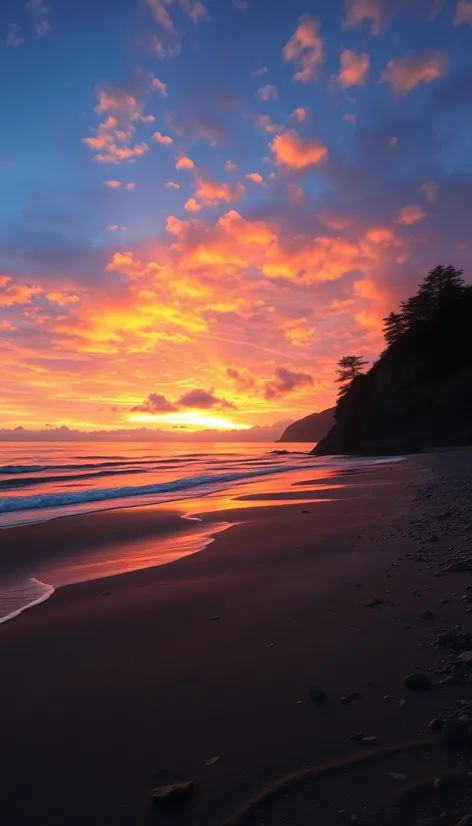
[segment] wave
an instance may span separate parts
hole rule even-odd
[[[195,455],[191,455],[168,458],[140,459],[129,458],[124,461],[112,461],[58,465],[8,465],[0,466],[0,474],[8,475],[13,474],[38,473],[48,471],[65,471],[63,472],[74,471],[89,470],[112,467],[119,467],[124,465],[132,467],[152,465],[156,466],[178,464],[190,461],[196,461]]]
[[[48,599],[54,593],[55,588],[34,578],[30,578],[18,583],[0,587],[0,624],[16,617],[24,611],[41,603]]]
[[[217,485],[298,469],[299,465],[284,465],[270,468],[261,467],[257,470],[249,470],[245,472],[235,472],[187,477],[159,484],[155,484],[70,492],[66,493],[43,494],[21,497],[6,497],[0,498],[0,513],[9,513],[14,511],[33,510],[43,508],[56,508],[85,503],[104,502],[115,499],[130,498],[138,496],[155,495],[195,488],[200,488],[206,485]]]
[[[143,470],[138,468],[120,470],[103,470],[95,472],[83,473],[70,476],[44,476],[40,478],[34,477],[23,477],[4,480],[0,480],[0,490],[7,490],[32,486],[37,486],[40,484],[53,483],[67,481],[68,483],[85,479],[94,479],[109,476],[130,475],[143,473]]]

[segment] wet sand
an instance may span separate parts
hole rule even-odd
[[[323,766],[330,761],[349,760],[370,747],[349,740],[359,730],[378,738],[375,747],[397,746],[424,738],[432,743],[427,722],[450,701],[472,698],[470,685],[443,686],[433,671],[434,691],[416,694],[405,689],[403,678],[416,667],[436,669],[439,653],[428,644],[441,631],[471,624],[463,596],[468,574],[436,575],[451,546],[465,547],[470,539],[470,450],[414,457],[346,480],[346,486],[319,503],[319,491],[301,491],[304,503],[281,504],[279,491],[273,503],[233,502],[231,510],[200,514],[204,526],[219,521],[237,522],[203,551],[167,565],[58,589],[49,601],[0,626],[0,732],[0,810],[8,826],[44,823],[54,826],[113,826],[161,823],[207,826],[223,823],[265,785],[305,766]],[[39,542],[78,542],[78,535],[97,541],[98,525],[109,524],[105,536],[163,529],[163,518],[174,526],[177,515],[146,508],[64,519],[16,529],[16,552],[33,554]],[[189,779],[195,781],[196,795],[185,805],[160,812],[150,801],[154,786]],[[340,823],[341,803],[331,795],[323,811],[323,824]],[[254,823],[282,822],[278,808],[251,815]],[[329,700],[319,707],[309,701],[311,686],[321,685]],[[460,506],[463,512],[452,527],[440,517],[444,509]],[[296,823],[313,823],[313,800],[298,813]],[[360,691],[360,700],[344,706],[340,697]],[[398,769],[419,763],[408,758],[394,762]],[[364,607],[374,598],[385,601],[380,608]],[[421,617],[426,608],[435,614],[428,622]],[[365,783],[366,807],[370,797],[368,777]],[[427,561],[416,557],[422,547]],[[438,540],[429,542],[433,529]]]

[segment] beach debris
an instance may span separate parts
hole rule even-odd
[[[341,698],[341,703],[348,705],[352,702],[359,701],[361,698],[361,694],[357,690],[346,695]]]
[[[434,718],[429,722],[428,726],[429,730],[433,733],[439,733],[442,731],[443,727],[443,722],[441,718]]]
[[[362,738],[362,742],[367,744],[372,745],[378,742],[378,738],[375,736],[365,736]]]
[[[112,595],[112,591],[106,591],[102,593],[102,596],[108,596]]]
[[[219,615],[215,615],[211,617],[212,621],[216,621],[220,619]]]
[[[152,799],[157,804],[170,804],[182,802],[193,796],[195,789],[193,780],[192,780],[154,788],[152,792]]]
[[[425,620],[429,620],[433,619],[434,616],[431,610],[427,609],[423,612],[422,617]]]
[[[384,698],[383,696],[384,701],[390,701],[391,699],[391,695],[387,694],[385,696],[384,694]]]
[[[472,665],[472,651],[463,651],[459,656],[459,661],[467,665]]]
[[[367,608],[375,608],[380,607],[386,604],[387,604],[386,601],[379,598],[375,598],[368,602],[369,603],[364,603],[364,607]]]
[[[325,702],[327,698],[327,696],[323,689],[319,685],[315,685],[310,688],[309,693],[310,700],[316,705],[321,704]]]
[[[300,512],[303,514],[308,514],[311,512],[307,509],[305,509]]]
[[[220,759],[220,757],[219,756],[215,756],[205,761],[205,766],[209,767],[217,763]]]
[[[392,771],[387,773],[394,781],[399,782],[403,782],[407,780],[406,774],[401,773]]]
[[[419,691],[422,690],[427,690],[432,688],[432,684],[428,676],[424,672],[418,671],[410,674],[405,677],[404,682],[405,686],[411,690]]]

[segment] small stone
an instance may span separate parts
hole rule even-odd
[[[391,778],[397,782],[402,782],[406,781],[406,775],[402,773],[395,772],[391,771],[393,772],[388,772],[388,774]]]
[[[403,699],[399,701],[399,704],[400,708],[404,709],[406,707],[407,703],[405,699]]]
[[[428,609],[424,611],[422,615],[422,618],[426,620],[430,620],[433,619],[433,613]]]
[[[311,686],[309,693],[310,700],[315,704],[321,704],[325,702],[327,698],[326,694],[322,688],[318,686]]]
[[[459,656],[459,661],[465,664],[470,665],[472,664],[472,652],[470,651],[463,651]]]
[[[391,700],[391,695],[385,694],[383,698],[386,702],[387,701]]]
[[[303,514],[309,514],[310,512],[309,510],[305,509],[300,512]]]
[[[217,763],[220,759],[220,757],[219,756],[215,756],[205,761],[205,766],[209,767]]]
[[[351,735],[349,739],[356,742],[363,741],[364,737],[364,733],[361,731],[359,732],[354,733],[356,734]]]
[[[438,788],[441,784],[441,780],[440,778],[436,778],[433,782],[433,784],[434,788]]]
[[[428,725],[429,730],[433,733],[439,733],[442,731],[443,725],[443,721],[439,718],[433,718]]]
[[[456,826],[472,826],[472,814],[467,814],[469,815],[464,816],[461,820],[457,822]]]
[[[386,604],[387,603],[383,600],[378,598],[373,598],[370,602],[366,603],[364,603],[364,607],[369,608],[375,608],[380,607]]]
[[[212,620],[215,621],[220,619],[219,615],[216,615],[211,617]]]
[[[348,705],[352,702],[353,702],[357,701],[361,699],[361,695],[360,692],[355,691],[341,698],[341,702],[346,705]]]
[[[108,596],[112,595],[112,591],[106,591],[102,593],[102,596]]]
[[[189,780],[181,783],[177,783],[165,786],[155,788],[152,792],[152,799],[157,804],[169,804],[178,803],[188,799],[194,794],[195,789],[193,780]]]
[[[435,543],[439,541],[439,537],[436,535],[430,535],[428,541],[432,543]]]
[[[404,680],[405,686],[411,690],[427,690],[432,688],[431,682],[428,676],[423,672],[418,671],[413,673],[406,676]]]
[[[378,741],[378,738],[374,736],[366,736],[362,738],[362,742],[372,745]]]

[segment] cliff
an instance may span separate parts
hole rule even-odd
[[[356,376],[336,407],[334,426],[312,451],[315,455],[338,454],[390,455],[417,452],[425,448],[467,445],[472,443],[472,288],[465,285],[459,273],[451,268],[435,268],[429,275],[415,296],[402,304],[402,314],[393,314],[386,320],[388,347],[367,374]]]
[[[317,442],[324,438],[334,423],[334,408],[330,408],[320,412],[311,414],[301,419],[294,422],[286,428],[278,442]]]

